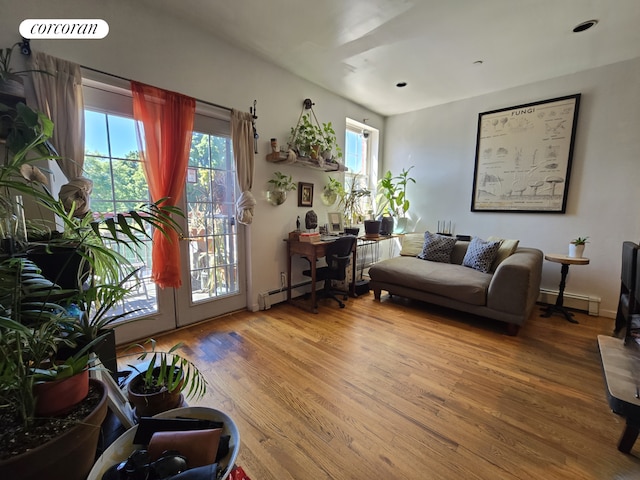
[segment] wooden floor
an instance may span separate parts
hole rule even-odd
[[[615,448],[625,422],[608,408],[597,347],[597,335],[611,333],[614,320],[577,314],[578,326],[556,316],[541,319],[538,308],[516,338],[504,335],[501,323],[384,295],[380,303],[370,294],[349,300],[345,309],[323,302],[317,316],[283,303],[266,311],[238,313],[160,337],[160,343],[186,342],[188,355],[205,371],[210,386],[207,397],[189,404],[210,406],[227,412],[237,423],[242,438],[238,463],[253,480],[386,479],[640,479],[640,440],[628,456]]]

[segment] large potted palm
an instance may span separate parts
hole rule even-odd
[[[120,280],[133,272],[132,264],[109,247],[114,244],[134,247],[152,236],[151,227],[164,231],[178,228],[171,214],[180,214],[180,210],[165,206],[163,200],[143,206],[138,210],[108,218],[97,217],[90,213],[80,219],[47,189],[34,163],[52,156],[46,144],[54,126],[47,117],[20,102],[16,107],[0,106],[0,114],[9,126],[9,135],[4,146],[4,160],[0,166],[0,204],[5,207],[2,225],[12,227],[2,232],[0,272],[0,419],[4,432],[0,434],[0,478],[79,480],[85,478],[95,458],[95,444],[106,410],[106,389],[102,383],[92,380],[88,393],[76,406],[64,407],[50,416],[39,418],[36,412],[36,385],[86,373],[90,351],[102,340],[101,328],[109,325],[110,320],[104,311],[92,307],[102,300],[115,301],[127,292]],[[31,196],[39,207],[56,215],[66,228],[56,244],[74,249],[89,265],[91,272],[88,289],[63,289],[42,275],[41,270],[24,256],[28,246],[14,240],[13,197],[15,193]],[[72,313],[70,306],[73,301],[80,306],[81,314]],[[80,285],[83,271],[77,270],[75,284]],[[105,284],[95,282],[97,270]],[[51,460],[44,460],[51,448],[54,452]],[[49,430],[49,436],[41,436],[40,429]],[[79,433],[83,426],[88,427],[87,433]],[[28,437],[33,443],[23,443]]]
[[[61,346],[74,346],[77,338],[71,333],[74,320],[57,299],[63,299],[69,294],[43,277],[35,265],[23,257],[13,257],[0,262],[0,384],[0,423],[4,426],[0,435],[0,478],[41,479],[81,479],[86,476],[93,462],[102,422],[106,415],[106,387],[101,381],[89,380],[85,373],[89,365],[88,348],[64,359],[59,354]],[[37,389],[52,386],[57,386],[56,400],[70,400],[69,404],[50,410],[51,403],[42,400],[43,393]],[[86,386],[78,398],[78,382]]]

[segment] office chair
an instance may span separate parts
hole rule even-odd
[[[620,294],[614,329],[614,336],[618,336],[624,327],[626,328],[625,337],[625,342],[630,336],[632,316],[638,312],[637,302],[636,298],[638,269],[637,270],[638,252],[639,245],[629,241],[623,242],[622,255],[621,280]]]
[[[346,301],[349,292],[341,290],[335,289],[331,286],[332,280],[339,280],[344,281],[346,278],[346,270],[350,262],[353,249],[357,238],[351,235],[348,235],[339,237],[327,246],[326,253],[326,261],[327,265],[316,269],[316,281],[324,280],[324,286],[322,292],[322,296],[333,299],[338,302],[340,308],[344,308],[345,304],[337,297],[341,294]],[[311,269],[301,272],[306,276],[312,277]]]

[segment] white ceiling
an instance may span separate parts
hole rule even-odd
[[[383,115],[393,115],[543,80],[622,61],[640,57],[640,0],[188,0],[143,0],[149,8],[161,9],[237,46],[245,49],[301,77]],[[573,34],[573,26],[591,19],[600,21],[593,29]],[[408,82],[405,88],[396,88],[397,82]]]

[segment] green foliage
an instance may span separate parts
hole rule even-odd
[[[327,194],[336,193],[341,198],[344,194],[344,188],[343,184],[339,181],[331,177],[328,177],[328,183],[324,186],[324,190]]]
[[[95,215],[91,212],[80,218],[74,216],[75,204],[68,211],[60,200],[56,200],[46,186],[44,177],[33,163],[42,160],[54,159],[46,145],[54,125],[44,115],[22,104],[13,109],[1,105],[0,114],[14,135],[7,144],[4,164],[0,165],[0,190],[10,207],[8,191],[16,191],[33,197],[39,207],[53,213],[64,226],[63,233],[50,240],[47,247],[68,247],[90,264],[93,275],[89,289],[63,290],[42,276],[39,268],[24,257],[12,257],[0,263],[0,408],[15,407],[26,426],[32,421],[35,404],[32,389],[34,382],[70,376],[87,367],[89,351],[102,339],[97,330],[122,317],[108,318],[108,307],[123,299],[129,290],[123,285],[133,276],[133,268],[130,262],[112,247],[117,246],[134,251],[152,238],[154,229],[168,236],[170,231],[181,231],[173,216],[183,215],[179,208],[167,204],[167,199],[140,205],[128,212],[105,216]],[[80,320],[70,315],[64,307],[71,298],[80,304],[84,316]],[[57,358],[62,347],[78,348],[83,345],[78,352],[64,358]],[[203,391],[198,379],[195,392]],[[122,184],[128,183],[129,178],[123,173]]]
[[[310,156],[316,146],[319,148],[323,145],[324,140],[323,139],[322,131],[318,125],[312,123],[309,114],[306,114],[301,117],[297,126],[291,128],[292,145],[296,149],[301,156]]]
[[[314,158],[322,152],[327,160],[332,158],[334,150],[337,157],[342,158],[342,152],[337,143],[336,133],[331,122],[319,124],[312,122],[310,114],[306,114],[301,116],[297,126],[291,128],[291,136],[290,147],[298,151],[299,155],[304,156],[310,156]]]
[[[278,171],[274,172],[274,177],[267,182],[273,186],[273,190],[280,191],[291,191],[297,188],[296,184],[292,180],[292,176],[290,175],[288,176]]]
[[[349,185],[338,192],[340,197],[339,204],[343,209],[345,221],[346,221],[347,225],[357,224],[364,220],[365,212],[363,210],[363,200],[371,196],[371,191],[364,186],[360,184],[360,177],[357,175],[352,177]]]
[[[73,323],[73,329],[81,337],[88,341],[92,341],[101,336],[101,331],[121,319],[140,310],[134,309],[115,315],[111,314],[111,310],[126,299],[130,291],[130,287],[125,286],[137,282],[137,269],[126,276],[116,284],[93,284],[79,291],[72,297],[71,302],[77,305],[82,315]]]
[[[589,243],[588,240],[589,236],[585,237],[578,237],[572,240],[570,243],[577,245],[586,245],[584,244]]]
[[[408,183],[415,183],[415,179],[409,177],[409,173],[413,166],[407,170],[403,169],[401,173],[397,176],[393,176],[390,170],[379,180],[378,185],[376,201],[378,206],[377,211],[378,215],[405,216],[410,207],[410,203],[406,195]]]
[[[177,390],[184,392],[187,398],[200,398],[206,393],[207,387],[206,379],[195,365],[189,360],[175,352],[182,347],[181,343],[174,345],[167,351],[157,351],[155,339],[149,339],[142,343],[135,343],[125,348],[125,356],[136,356],[137,360],[141,362],[149,360],[149,364],[145,370],[139,370],[136,365],[128,365],[140,374],[144,383],[144,393],[153,393],[165,388],[170,392]],[[139,350],[135,353],[126,353],[130,350]]]
[[[328,151],[332,153],[335,149],[336,154],[338,158],[342,158],[342,149],[338,146],[337,141],[336,133],[332,126],[331,122],[323,123],[322,126],[323,138],[322,151]]]
[[[13,257],[0,262],[0,407],[15,406],[25,427],[31,422],[34,416],[35,400],[32,389],[34,382],[45,377],[55,377],[58,369],[54,361],[59,348],[63,345],[72,347],[76,345],[74,335],[68,335],[72,331],[73,319],[62,306],[51,300],[63,296],[65,292],[42,276],[38,267],[24,257]],[[68,367],[61,367],[61,371],[70,368],[81,368],[77,358],[71,360]]]

